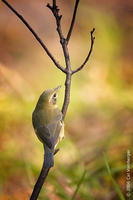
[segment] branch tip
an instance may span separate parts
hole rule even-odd
[[[90,33],[91,33],[91,38],[94,39],[96,38],[94,37],[93,34],[95,30],[95,29],[94,27]]]
[[[50,9],[52,9],[52,7],[48,2],[46,6],[47,7]]]
[[[93,28],[91,32],[93,34],[95,30],[95,28]]]

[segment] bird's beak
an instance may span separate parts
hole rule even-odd
[[[58,91],[61,87],[63,85],[59,85],[56,89],[55,87],[55,91]]]

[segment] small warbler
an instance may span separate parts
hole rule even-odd
[[[33,126],[36,134],[40,141],[43,143],[45,151],[44,160],[44,162],[45,168],[49,168],[53,166],[54,164],[54,156],[55,148],[58,143],[64,136],[64,125],[62,119],[62,113],[56,104],[59,90],[61,86],[56,87],[58,88],[53,89],[49,89],[43,92],[40,97],[38,101],[34,111],[33,110],[32,118]]]

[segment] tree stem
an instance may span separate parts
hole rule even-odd
[[[41,189],[46,178],[49,172],[50,168],[45,168],[45,163],[43,159],[43,164],[40,174],[34,187],[33,191],[31,195],[30,200],[37,200],[38,197]]]
[[[71,82],[71,73],[67,73],[66,75],[65,88],[65,94],[64,101],[62,109],[63,116],[63,120],[64,120],[68,107],[70,100],[70,96]]]

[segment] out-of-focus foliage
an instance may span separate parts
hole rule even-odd
[[[65,138],[59,145],[61,150],[55,157],[55,166],[50,172],[46,182],[41,192],[39,199],[52,199],[56,200],[67,199],[71,199],[76,189],[78,189],[75,199],[80,200],[117,200],[119,199],[106,168],[103,156],[103,151],[107,155],[109,164],[111,168],[113,177],[125,197],[126,195],[126,170],[127,150],[129,149],[133,157],[133,64],[132,59],[133,51],[131,47],[133,31],[131,27],[133,20],[133,4],[130,0],[113,1],[95,0],[91,1],[85,0],[80,2],[77,15],[76,22],[69,46],[72,67],[75,68],[81,64],[87,54],[90,43],[89,32],[94,26],[96,28],[94,50],[89,61],[84,69],[73,76],[71,95],[71,99],[65,122]],[[64,83],[65,75],[57,69],[23,24],[0,2],[0,145],[0,194],[2,200],[7,200],[29,199],[32,190],[41,168],[43,157],[43,147],[36,137],[33,130],[31,120],[32,112],[39,96],[45,89],[55,87]],[[22,0],[20,1],[11,1],[15,7],[30,23],[40,35],[58,60],[64,65],[63,57],[56,31],[55,21],[51,13],[45,6],[49,1],[34,0],[30,1]],[[57,1],[63,15],[62,24],[64,33],[68,33],[67,32],[71,19],[74,1]],[[58,105],[62,106],[64,91],[64,87],[62,87],[59,97]],[[82,179],[84,172],[86,172],[84,178]],[[79,188],[80,179],[82,180]]]

